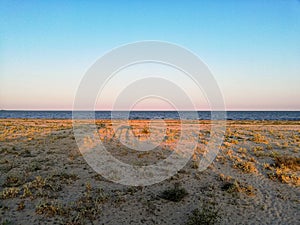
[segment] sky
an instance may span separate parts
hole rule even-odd
[[[29,1],[0,0],[0,109],[47,110],[71,110],[76,92],[82,78],[93,63],[112,49],[129,43],[146,40],[158,40],[177,44],[195,53],[208,67],[214,76],[223,94],[227,110],[300,110],[300,0],[287,0],[211,1],[171,1],[166,0],[160,1],[82,1]],[[115,84],[111,83],[101,102],[95,105],[98,110],[112,108],[115,100],[113,96],[123,86],[116,80]],[[166,102],[148,99],[138,104],[141,109],[169,109]],[[186,89],[193,90],[192,84],[181,82],[175,72],[167,69],[168,77],[184,85]],[[139,73],[138,69],[128,70],[119,73],[125,83],[130,81],[131,73]],[[203,94],[192,91],[193,99],[203,99]],[[197,104],[198,110],[207,109],[208,104]]]

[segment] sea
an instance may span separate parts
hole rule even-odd
[[[82,116],[87,114],[95,116],[95,119],[108,119],[112,118],[112,114],[114,119],[147,119],[181,119],[183,114],[185,119],[195,119],[195,115],[199,115],[198,116],[197,119],[204,120],[210,120],[212,115],[212,111],[199,111],[195,114],[195,112],[185,111],[179,111],[181,112],[173,111],[129,111],[131,112],[123,111],[113,111],[113,113],[110,111],[100,111],[90,112],[82,111]],[[300,111],[226,111],[226,120],[263,120],[270,121],[275,120],[292,121],[300,121]],[[0,110],[0,118],[12,118],[43,119],[72,119],[72,111],[31,111],[9,110]]]

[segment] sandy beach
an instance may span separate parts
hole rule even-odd
[[[299,224],[300,198],[300,121],[228,121],[224,140],[218,155],[206,171],[200,172],[197,166],[210,135],[210,125],[208,121],[201,122],[198,145],[194,155],[184,168],[170,178],[159,183],[148,186],[126,186],[109,181],[96,172],[87,164],[77,146],[72,129],[72,120],[20,119],[0,119],[0,224],[167,224],[220,224]],[[150,152],[136,152],[128,149],[119,142],[109,122],[105,120],[96,120],[99,137],[112,155],[122,161],[137,166],[147,165],[166,158],[173,150],[180,128],[176,120],[167,121],[166,137],[157,149]],[[130,124],[133,132],[140,140],[147,139],[151,134],[147,120],[131,120]]]

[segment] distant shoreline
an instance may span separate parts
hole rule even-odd
[[[258,121],[300,121],[300,111],[226,111],[228,112],[216,111],[213,112],[209,111],[163,111],[76,111],[75,118],[102,119],[108,119],[112,118],[117,119],[126,119],[128,118],[132,120],[157,119],[173,119],[177,120],[182,118],[191,120],[195,119],[204,120],[211,120],[212,114],[215,120],[221,120],[225,119],[229,121],[235,120]],[[70,111],[28,111],[2,110],[0,113],[0,118],[16,118],[49,119],[72,119],[74,116],[74,112]]]

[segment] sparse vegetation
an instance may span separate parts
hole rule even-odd
[[[7,219],[6,219],[2,221],[1,220],[1,225],[12,225],[13,223],[13,222]]]
[[[62,205],[56,202],[52,202],[42,201],[36,206],[35,212],[38,214],[42,215],[42,214],[48,217],[50,217],[58,215],[62,216],[66,214],[67,214],[67,210],[62,207]]]
[[[228,181],[222,186],[222,190],[225,191],[227,191],[229,193],[234,193],[238,192],[240,193],[244,193],[249,196],[254,196],[255,194],[255,188],[254,190],[253,186],[242,183],[235,179],[235,180],[232,179]]]
[[[295,214],[295,207],[299,202],[295,193],[300,183],[299,170],[300,132],[299,128],[300,122],[278,122],[279,125],[273,126],[273,122],[229,121],[229,130],[219,153],[213,163],[203,172],[197,171],[199,162],[207,151],[205,147],[210,138],[209,123],[204,120],[199,135],[199,141],[193,157],[183,169],[162,183],[144,187],[126,187],[112,183],[104,177],[94,172],[86,163],[77,148],[72,131],[71,121],[54,121],[50,120],[35,121],[30,120],[1,120],[0,127],[0,201],[0,224],[19,224],[18,218],[28,216],[28,223],[66,224],[70,225],[106,223],[111,218],[107,215],[120,209],[125,217],[114,216],[115,224],[130,223],[130,217],[126,212],[136,206],[137,223],[152,224],[169,224],[182,215],[181,208],[185,212],[189,209],[191,213],[179,219],[180,223],[192,224],[211,224],[218,223],[219,213],[210,202],[215,196],[225,208],[224,221],[231,223],[246,211],[252,213],[262,210],[269,213],[268,207],[271,200],[280,200],[281,207],[277,210],[279,214]],[[139,169],[144,165],[150,165],[152,159],[157,161],[165,159],[171,154],[180,136],[180,130],[173,127],[167,129],[165,141],[153,151],[139,152],[130,151],[115,139],[110,139],[114,133],[112,125],[103,120],[96,123],[99,129],[97,134],[112,155]],[[138,136],[141,141],[145,140],[149,130],[146,122],[140,121],[129,123],[132,134]],[[204,206],[194,210],[193,203],[199,200],[205,202]],[[171,217],[165,217],[161,220],[160,216],[165,214],[169,209]],[[236,210],[237,218],[228,218],[232,215],[231,210]],[[290,211],[284,211],[286,202],[291,207],[285,207]],[[262,178],[265,185],[259,185]],[[151,133],[156,134],[155,126]],[[105,190],[98,187],[104,184]],[[118,208],[109,212],[111,207]],[[269,185],[270,189],[261,189]],[[249,205],[255,202],[255,208]],[[281,128],[281,124],[289,125]],[[123,130],[122,136],[127,137]],[[265,194],[272,197],[265,198]]]
[[[177,202],[181,201],[188,193],[184,188],[180,187],[180,184],[178,183],[176,183],[173,188],[168,189],[162,192],[160,196],[162,198],[170,201]]]
[[[198,208],[193,210],[191,214],[188,218],[188,220],[186,223],[186,225],[211,225],[216,224],[218,223],[220,218],[219,214],[219,210],[213,205],[207,205],[203,207],[202,206],[199,210]]]
[[[145,126],[142,130],[141,133],[144,134],[149,134],[150,132],[149,128]]]
[[[246,173],[256,173],[258,172],[256,167],[255,166],[253,162],[243,161],[238,161],[234,164],[234,168],[236,168]]]
[[[268,173],[268,177],[273,180],[278,180],[283,183],[292,184],[298,186],[300,186],[300,177],[295,174],[292,173],[288,171],[278,168],[276,168],[275,171],[271,172]]]
[[[20,189],[15,187],[9,187],[11,188],[6,188],[2,190],[4,191],[0,192],[0,199],[6,199],[13,198],[17,197],[18,193],[19,195]]]
[[[300,186],[300,178],[298,174],[295,172],[299,171],[300,167],[300,158],[288,156],[277,156],[273,158],[275,162],[272,166],[271,164],[269,169],[272,171],[268,173],[268,177],[273,180],[278,180],[283,183],[294,184],[292,185]]]
[[[16,175],[10,175],[8,176],[7,176],[5,181],[3,185],[5,187],[15,187],[21,185],[21,184],[23,181],[21,177]]]
[[[269,143],[264,136],[259,133],[255,133],[253,136],[252,141],[259,144],[260,143],[269,144]]]
[[[24,209],[25,207],[25,202],[23,200],[19,202],[17,208],[18,211],[20,211]]]
[[[286,156],[278,156],[274,158],[275,162],[275,166],[280,168],[285,167],[292,170],[300,170],[300,158],[296,157]]]

